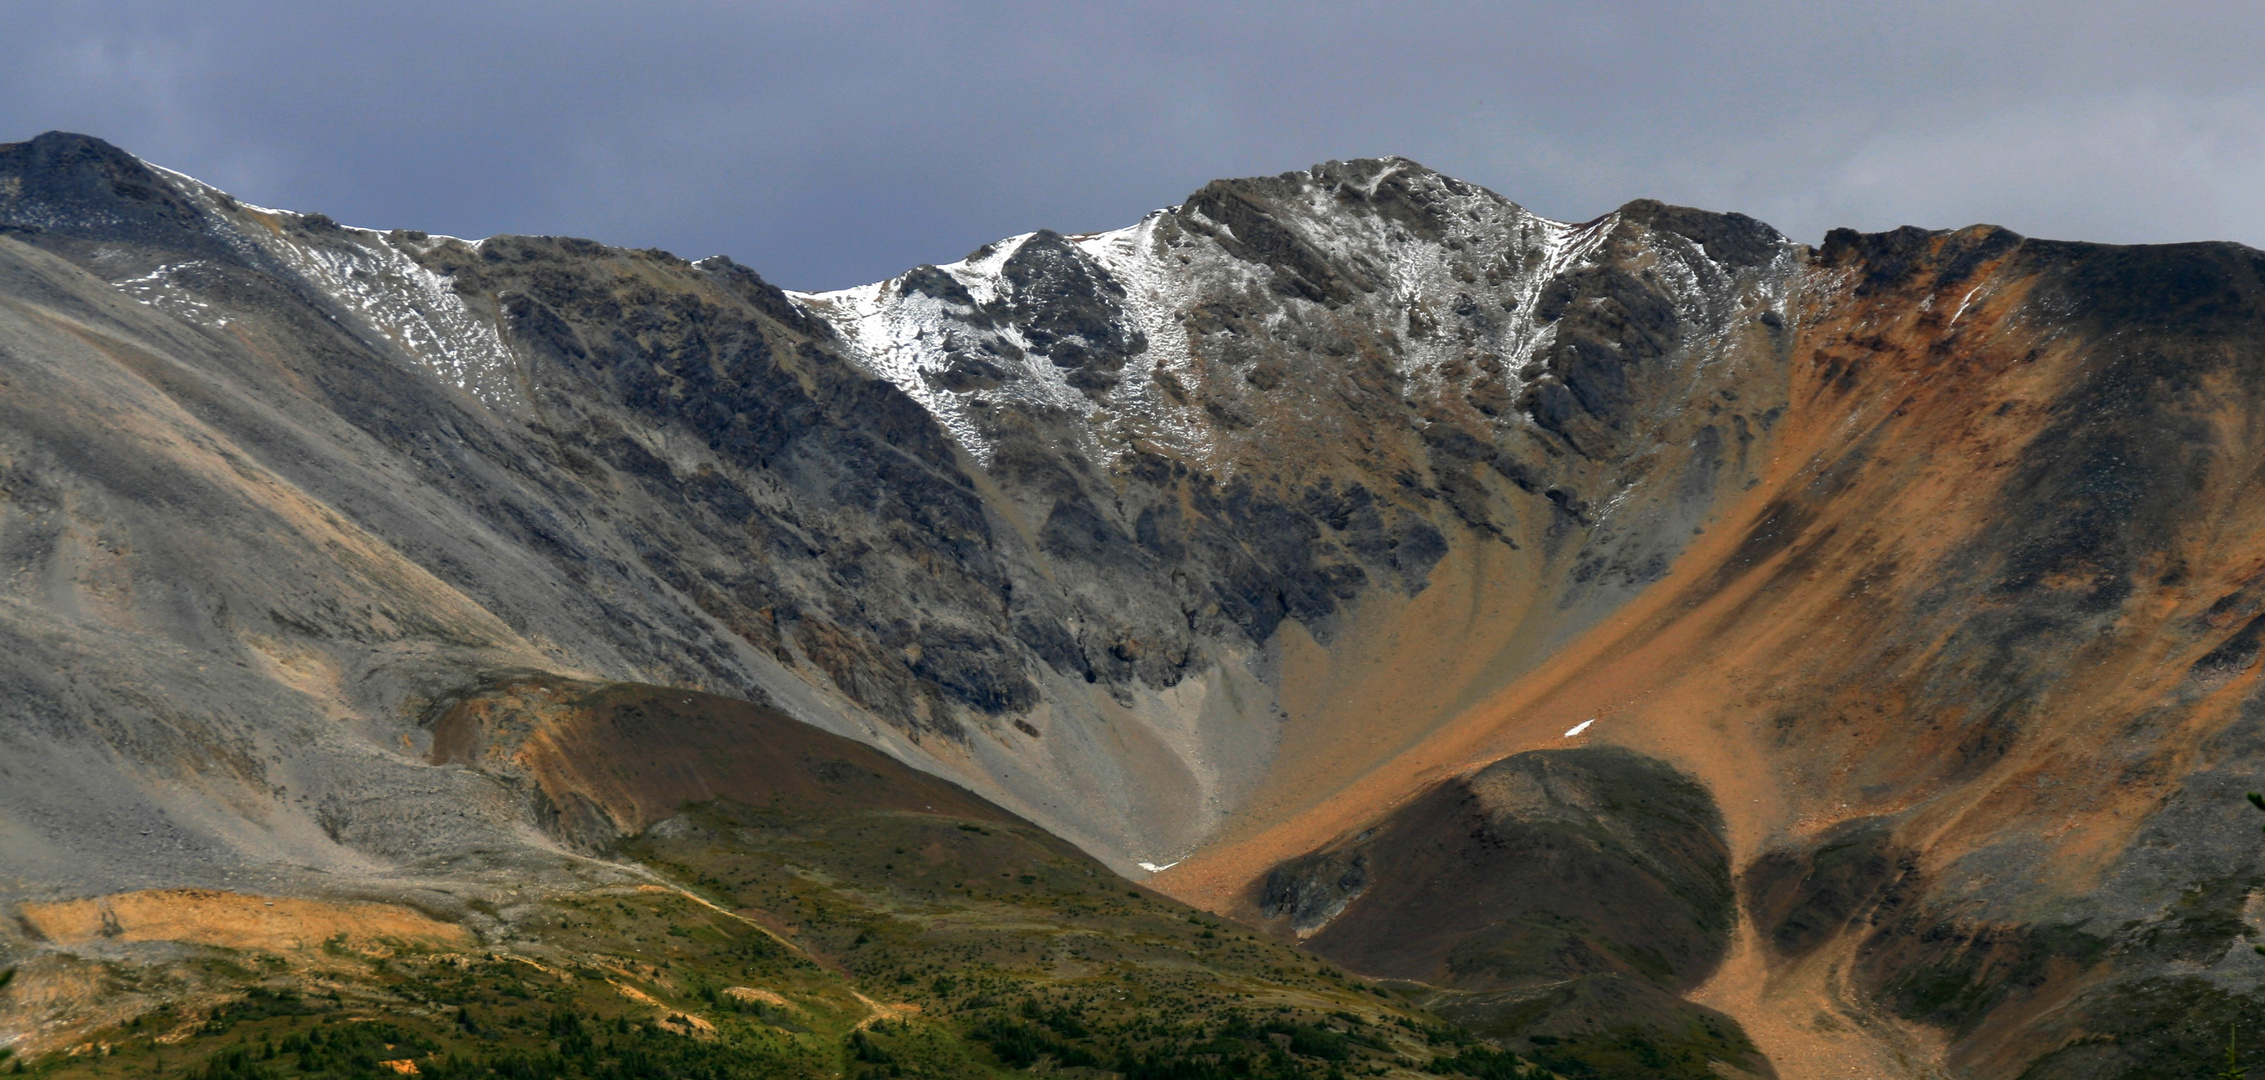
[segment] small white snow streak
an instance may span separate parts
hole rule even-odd
[[[1977,294],[1985,287],[1986,283],[1976,285],[1963,296],[1958,307],[1946,326],[1954,326]]]
[[[165,264],[139,277],[113,282],[114,286],[138,302],[187,321],[208,324],[215,328],[225,328],[230,320],[224,316],[214,316],[209,303],[198,299],[171,280],[175,275],[203,264],[205,260],[191,260],[186,262]]]
[[[1595,717],[1580,723],[1571,728],[1564,733],[1563,738],[1571,738],[1579,735],[1586,730],[1596,722]]]
[[[216,187],[187,174],[143,160],[143,166],[174,179],[179,187],[192,197],[207,204],[209,208],[216,208],[224,201],[244,210],[270,216],[299,216],[290,211],[266,207],[236,198]]]
[[[1595,514],[1593,520],[1595,525],[1600,528],[1609,521],[1627,502],[1641,482],[1641,479],[1628,483],[1609,498]]]

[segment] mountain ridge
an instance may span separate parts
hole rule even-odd
[[[2254,527],[2239,496],[2256,464],[2259,253],[2230,243],[2127,248],[2026,239],[1996,228],[1832,235],[1810,249],[1751,219],[1638,200],[1588,223],[1559,223],[1399,158],[1215,183],[1123,231],[1023,235],[859,289],[790,294],[735,263],[536,236],[463,241],[253,207],[88,138],[53,134],[0,149],[0,482],[14,766],[0,798],[11,899],[68,898],[154,886],[337,890],[346,879],[546,880],[560,838],[528,830],[527,790],[435,750],[450,703],[511,673],[713,690],[874,745],[1051,830],[1128,876],[1262,926],[1268,879],[1515,755],[1610,743],[1695,780],[1720,814],[1739,927],[1711,978],[1673,989],[1738,1020],[1787,1076],[1866,1059],[1881,1071],[2081,1075],[2179,1042],[2115,1019],[2249,979],[2254,844],[2210,809],[2257,773]],[[1351,926],[1385,923],[1382,892],[1345,900]],[[2120,778],[2098,799],[2070,801],[2087,767]],[[1317,948],[1373,953],[1318,926]]]

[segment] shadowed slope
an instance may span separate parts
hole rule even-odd
[[[1731,1018],[1677,999],[1712,974],[1728,949],[1738,913],[1721,817],[1704,787],[1660,762],[1619,748],[1598,748],[1523,753],[1432,788],[1360,832],[1269,871],[1256,898],[1257,913],[1313,951],[1363,973],[1425,984],[1428,1006],[1569,1075],[1715,1077],[1723,1067],[1766,1074],[1770,1069]]]
[[[1548,975],[1618,972],[1686,989],[1709,974],[1728,944],[1734,916],[1731,874],[1718,811],[1698,784],[1657,763],[1616,747],[1521,754],[1429,791],[1355,837],[1269,872],[1258,904],[1263,915],[1283,918],[1307,947],[1356,969],[1381,975],[1472,989],[1502,989],[1531,981],[1537,967],[1528,957],[1550,956]]]
[[[597,684],[523,677],[471,694],[452,704],[432,727],[432,764],[457,764],[525,785],[547,827],[572,842],[601,849],[673,815],[684,805],[722,799],[754,806],[781,805],[816,814],[891,810],[940,814],[970,820],[1013,821],[1015,817],[947,780],[919,772],[866,745],[814,728],[772,709],[700,692],[627,684]]]

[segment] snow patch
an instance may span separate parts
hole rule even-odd
[[[344,243],[315,245],[279,240],[270,248],[422,363],[438,377],[497,409],[523,403],[513,379],[516,365],[494,324],[476,313],[455,292],[451,278],[428,269],[372,231],[355,229]]]
[[[174,280],[177,275],[205,264],[206,260],[190,260],[185,262],[164,264],[141,276],[112,282],[114,286],[138,302],[191,323],[218,328],[228,327],[230,321],[227,317],[214,315],[210,304],[197,298],[193,291]]]
[[[233,226],[218,237],[238,250],[265,255],[301,275],[378,335],[390,340],[437,377],[496,409],[524,407],[524,398],[514,378],[518,365],[493,321],[474,310],[454,289],[452,279],[427,268],[376,230],[340,226],[338,235],[311,239],[291,234],[271,221],[245,221],[252,216],[303,222],[306,216],[245,202],[183,173],[152,165],[217,220]],[[139,279],[119,286],[155,287]]]
[[[1178,315],[1190,284],[1168,273],[1154,254],[1153,232],[1165,211],[1157,211],[1130,228],[1064,238],[1103,269],[1126,291],[1121,306],[1123,322],[1143,335],[1148,345],[1119,371],[1117,386],[1095,398],[1068,383],[1069,373],[1035,351],[1020,329],[1003,320],[987,327],[988,319],[931,296],[906,291],[903,278],[826,293],[789,293],[791,299],[830,321],[844,337],[852,360],[872,374],[894,384],[927,409],[982,466],[989,467],[995,449],[982,430],[981,412],[1004,403],[1079,417],[1091,453],[1101,454],[1139,438],[1196,461],[1211,456],[1215,440],[1199,409],[1169,399],[1156,384],[1157,370],[1187,372],[1193,363]],[[1036,234],[1022,234],[986,246],[972,258],[938,266],[965,289],[979,308],[997,311],[1011,298],[1004,265]],[[959,355],[975,357],[1005,374],[998,387],[951,390],[945,376]],[[986,352],[985,343],[1012,347]]]
[[[984,435],[976,415],[996,398],[1089,418],[1096,406],[1066,381],[1065,372],[1030,351],[1028,341],[1012,326],[982,327],[941,298],[906,291],[903,276],[874,284],[823,293],[788,293],[789,298],[829,321],[844,338],[851,359],[870,373],[897,386],[930,412],[980,464],[989,467],[994,449]],[[978,306],[987,307],[1004,299],[1003,265],[1032,233],[990,245],[981,258],[938,267],[968,290]],[[970,356],[1001,370],[1006,376],[997,388],[955,392],[945,387],[946,375],[959,355]],[[992,352],[984,345],[1012,347]]]

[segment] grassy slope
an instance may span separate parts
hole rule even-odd
[[[29,1071],[57,1077],[396,1077],[409,1063],[424,1076],[591,1077],[989,1077],[1024,1070],[1166,1078],[1406,1075],[1418,1070],[1518,1076],[1522,1061],[1473,1042],[1403,998],[1287,947],[1125,882],[1074,847],[981,801],[905,810],[907,786],[930,781],[860,747],[802,728],[771,770],[808,769],[823,782],[749,788],[744,799],[708,798],[617,846],[672,884],[561,892],[495,912],[508,927],[482,948],[455,952],[381,939],[333,938],[320,948],[273,953],[185,946],[163,962],[137,967],[81,959],[91,994],[130,992],[183,1003],[100,1030],[69,1054],[48,1055]],[[689,708],[701,699],[655,688],[613,688],[555,698],[573,715],[620,719],[631,709]]]
[[[470,954],[412,950],[377,941],[334,940],[314,955],[269,955],[205,949],[186,961],[211,983],[235,982],[240,997],[202,1016],[160,1011],[96,1036],[92,1051],[46,1059],[30,1071],[51,1076],[395,1076],[386,1061],[412,1061],[424,1075],[586,1076],[983,1077],[1034,1066],[1094,1067],[1141,1077],[1403,1075],[1418,1063],[1500,1072],[1512,1059],[1469,1048],[1405,1002],[1293,951],[1137,889],[1034,827],[889,811],[845,815],[711,802],[629,845],[631,852],[693,889],[616,889],[552,897],[517,916],[510,947]]]

